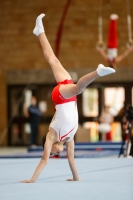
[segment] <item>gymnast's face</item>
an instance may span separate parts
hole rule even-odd
[[[59,155],[59,153],[63,151],[64,147],[62,143],[58,142],[57,142],[53,144],[52,147],[50,155]]]

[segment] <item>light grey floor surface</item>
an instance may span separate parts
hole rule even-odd
[[[0,159],[0,200],[133,200],[133,159],[121,158],[104,158],[102,159],[75,159],[79,174],[82,180],[78,182],[67,182],[66,179],[71,178],[71,174],[68,163],[67,159],[50,159],[48,164],[39,177],[36,183],[28,184],[23,183],[19,183],[19,180],[26,179],[30,179],[40,159]]]

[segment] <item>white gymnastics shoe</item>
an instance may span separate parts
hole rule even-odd
[[[44,26],[43,28],[42,18],[46,15],[44,14],[40,14],[36,19],[36,23],[35,27],[33,31],[33,35],[34,34],[37,36],[42,33],[44,32]]]
[[[99,76],[103,76],[117,72],[115,70],[115,69],[108,67],[103,66],[105,65],[99,64],[96,70]]]

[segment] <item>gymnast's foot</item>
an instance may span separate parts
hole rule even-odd
[[[44,27],[43,26],[42,19],[45,15],[46,14],[41,14],[37,17],[36,22],[36,24],[34,30],[33,29],[33,34],[35,34],[37,36],[42,33],[44,32]]]
[[[115,69],[108,67],[103,66],[105,65],[99,64],[97,70],[96,68],[97,73],[99,76],[103,76],[113,73],[115,73]]]

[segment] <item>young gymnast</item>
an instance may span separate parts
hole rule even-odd
[[[46,141],[43,141],[44,152],[43,153],[42,158],[30,180],[23,180],[20,182],[29,183],[34,183],[37,179],[39,175],[47,164],[49,159],[50,155],[56,155],[63,150],[64,143],[65,145],[66,143],[68,161],[73,177],[66,180],[71,181],[79,181],[80,179],[76,167],[74,160],[74,139],[73,139],[78,127],[78,118],[77,103],[76,96],[83,92],[87,85],[88,85],[93,81],[99,77],[107,75],[115,72],[115,70],[109,67],[104,67],[101,63],[96,70],[82,77],[78,80],[77,84],[74,84],[71,77],[67,71],[63,67],[60,62],[56,57],[48,41],[44,32],[44,28],[43,26],[42,19],[46,14],[42,14],[37,17],[36,21],[36,25],[33,32],[39,39],[43,52],[45,58],[51,67],[56,81],[58,85],[53,89],[52,94],[52,99],[55,105],[55,110],[56,108],[55,114],[51,122],[49,127],[49,131],[46,137]]]
[[[116,14],[111,14],[110,17],[109,29],[108,34],[107,53],[105,52],[103,48],[99,47],[97,49],[99,52],[108,63],[108,67],[109,66],[115,69],[117,68],[117,63],[119,63],[129,55],[133,50],[133,44],[128,45],[126,49],[123,53],[118,56],[118,38],[117,27],[117,23],[118,15]]]

